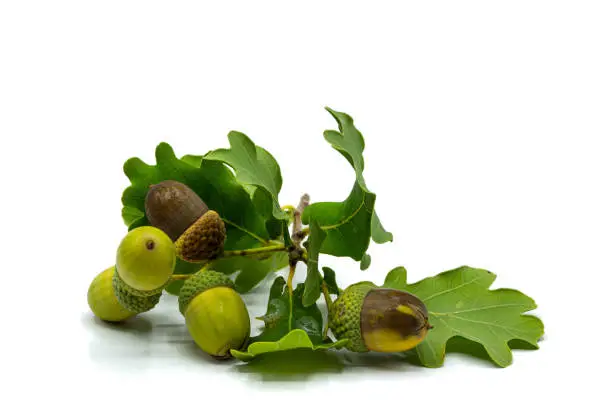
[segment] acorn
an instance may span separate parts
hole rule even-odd
[[[428,320],[428,311],[423,302],[415,296],[405,291],[393,289],[381,288],[370,282],[360,282],[350,286],[337,298],[332,307],[330,318],[330,328],[337,339],[349,339],[346,348],[355,352],[401,352],[409,350],[415,347],[423,341],[431,327]]]
[[[174,271],[176,260],[176,252],[175,245],[162,230],[149,226],[143,226],[132,230],[123,238],[117,250],[116,256],[115,271],[112,277],[112,286],[118,302],[126,309],[134,313],[141,313],[151,310],[160,300],[163,289],[167,286]]]
[[[250,317],[245,304],[240,296],[236,291],[232,280],[224,274],[209,270],[201,270],[185,281],[179,293],[179,310],[184,316],[189,333],[195,342],[204,352],[217,359],[226,359],[231,358],[230,350],[235,349],[240,350],[248,341],[250,334]]]
[[[92,281],[89,287],[87,297],[89,306],[94,315],[103,321],[114,322],[118,322],[123,321],[135,315],[135,313],[123,307],[116,297],[112,282],[115,271],[115,267],[110,267],[97,275]]]
[[[182,259],[188,262],[201,262],[214,259],[220,255],[223,251],[226,235],[225,224],[217,212],[210,209],[198,195],[185,184],[172,180],[166,180],[154,185],[150,186],[145,199],[145,213],[150,224],[164,231],[176,245],[177,255]]]
[[[116,268],[119,278],[125,283],[132,294],[139,296],[147,296],[161,292],[168,282],[174,271],[176,260],[176,251],[174,243],[162,230],[151,226],[143,226],[131,230],[122,240],[117,250],[116,259]]]

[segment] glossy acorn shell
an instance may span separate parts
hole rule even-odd
[[[114,267],[110,267],[97,275],[92,281],[89,287],[87,297],[89,306],[93,314],[103,321],[116,322],[124,321],[135,314],[122,306],[115,295],[112,282],[115,271]]]
[[[424,304],[416,297],[408,292],[392,289],[380,288],[370,282],[361,282],[350,286],[339,296],[334,303],[330,320],[330,327],[337,339],[349,339],[346,349],[356,352],[376,351],[381,352],[399,352],[406,351],[415,347],[423,341],[430,327],[428,321],[428,313]]]
[[[231,358],[230,349],[241,349],[248,340],[250,335],[250,319],[247,308],[239,294],[233,288],[233,283],[227,277],[220,273],[212,271],[202,271],[197,273],[185,283],[179,295],[179,303],[181,312],[183,312],[188,330],[194,341],[204,352],[217,359],[226,359]]]
[[[185,184],[172,180],[167,180],[151,186],[148,191],[145,200],[145,213],[150,224],[162,230],[169,236],[172,241],[175,241],[191,226],[203,215],[210,209],[207,206],[199,196]]]
[[[136,291],[152,293],[133,293],[137,295],[146,295],[156,292],[161,292],[173,274],[176,261],[176,249],[174,244],[162,230],[151,226],[144,226],[132,230],[125,236],[118,247],[115,266],[120,277],[128,286]]]
[[[387,352],[400,352],[409,350],[415,347],[423,340],[429,329],[428,314],[425,305],[417,298],[408,292],[392,289],[376,288],[367,293],[364,299],[360,318],[362,337],[364,344],[370,351]]]

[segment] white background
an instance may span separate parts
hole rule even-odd
[[[0,3],[1,266],[2,280],[0,342],[3,406],[78,403],[82,406],[162,405],[189,406],[326,406],[387,403],[402,406],[535,406],[562,402],[605,407],[610,359],[609,283],[612,270],[612,159],[612,5],[602,1],[529,1],[371,2],[329,0],[302,2],[8,1]],[[326,144],[321,132],[336,125],[323,106],[350,113],[366,139],[366,181],[378,197],[376,206],[383,222],[395,235],[394,243],[372,247],[373,266],[364,273],[352,262],[325,257],[322,262],[337,269],[342,286],[363,279],[381,281],[390,268],[404,264],[412,281],[464,264],[489,269],[499,276],[493,287],[515,287],[536,299],[547,330],[539,351],[515,351],[513,366],[501,370],[485,360],[454,353],[439,370],[416,367],[387,356],[373,356],[302,375],[273,378],[256,370],[211,362],[191,344],[172,297],[165,297],[158,309],[140,317],[122,331],[99,325],[87,309],[86,292],[92,277],[112,264],[117,245],[126,231],[121,219],[121,192],[129,184],[122,171],[124,161],[135,155],[152,164],[155,145],[167,140],[179,155],[226,147],[229,130],[241,130],[276,156],[283,173],[282,203],[295,204],[304,191],[315,201],[342,200],[348,194],[354,174],[343,158]],[[263,312],[268,282],[246,299],[253,317]]]

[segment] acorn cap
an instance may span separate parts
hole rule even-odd
[[[229,277],[222,273],[210,270],[203,269],[195,273],[195,274],[185,281],[179,293],[179,311],[184,315],[186,309],[192,299],[206,290],[216,287],[227,287],[233,289],[235,288],[233,281]]]
[[[371,282],[358,282],[348,287],[335,301],[332,308],[330,323],[330,328],[334,334],[339,339],[348,339],[348,343],[345,347],[351,351],[360,352],[365,352],[369,351],[362,340],[361,329],[361,312],[365,297],[376,285]]]
[[[213,210],[209,210],[184,232],[175,243],[177,254],[180,258],[188,262],[197,262],[214,259],[223,252],[226,235],[226,231],[225,224],[217,212]]]
[[[176,241],[187,229],[210,209],[197,194],[186,185],[174,180],[165,180],[150,187],[145,198],[145,210],[146,216],[150,224],[162,230],[170,237],[172,241]]]
[[[339,339],[348,339],[347,349],[357,352],[377,351],[382,352],[399,352],[408,350],[419,344],[424,338],[430,328],[427,309],[421,300],[408,292],[394,289],[380,288],[370,282],[361,282],[350,286],[338,297],[332,308],[330,327],[335,336]]]
[[[131,288],[119,277],[118,272],[114,271],[112,283],[114,292],[119,303],[126,309],[135,314],[143,313],[152,309],[156,306],[162,296],[162,292],[152,294],[145,296],[138,296],[133,293],[150,293],[148,292],[135,291]]]

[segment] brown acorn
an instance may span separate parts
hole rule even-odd
[[[348,287],[336,300],[333,305],[330,317],[330,328],[338,339],[348,339],[347,349],[357,352],[375,351],[380,352],[402,352],[413,348],[422,342],[432,327],[429,323],[429,316],[425,304],[415,296],[405,291],[383,288],[377,286],[370,282],[359,282]]]
[[[167,180],[151,186],[145,199],[145,210],[147,218],[151,224],[165,232],[175,243],[178,257],[188,262],[200,262],[213,259],[222,253],[226,235],[225,224],[216,211],[210,209],[196,193],[184,184],[173,180]]]

